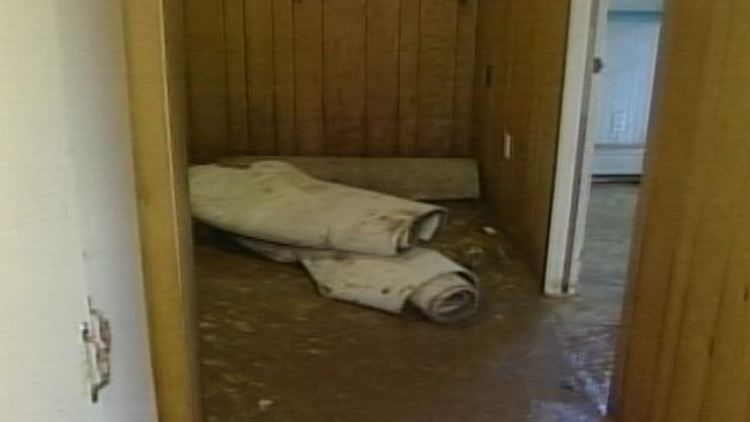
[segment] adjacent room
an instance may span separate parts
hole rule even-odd
[[[595,300],[585,296],[584,305],[541,297],[548,234],[570,11],[568,4],[521,1],[508,2],[383,0],[335,1],[186,1],[184,6],[190,127],[189,154],[195,241],[199,329],[204,408],[209,421],[262,420],[325,420],[380,421],[449,420],[494,421],[501,414],[512,420],[598,420],[605,411],[617,321],[597,326],[598,334],[585,321]],[[356,255],[334,225],[350,218],[330,203],[353,209],[372,199],[352,190],[335,195],[328,184],[317,185],[316,192],[329,191],[325,206],[316,203],[322,194],[311,194],[284,175],[289,171],[311,183],[332,182],[407,199],[398,205],[420,214],[407,221],[410,238],[436,209],[440,216],[439,229],[406,247],[437,256],[426,271],[407,250],[386,258]],[[444,290],[426,287],[440,269],[464,276]],[[390,197],[375,197],[367,211],[387,219]],[[326,238],[322,245],[300,237],[314,228],[326,225]],[[622,292],[613,290],[605,300],[618,308]],[[316,256],[319,247],[336,249],[335,256]],[[589,332],[589,342],[576,341],[580,326]],[[400,284],[385,283],[390,270],[398,274]],[[374,299],[362,286],[378,290]],[[419,292],[435,289],[428,300]],[[393,294],[405,288],[414,294]],[[370,223],[366,216],[354,226]]]

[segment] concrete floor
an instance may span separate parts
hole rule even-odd
[[[600,184],[593,187],[583,254],[583,264],[579,282],[578,295],[567,300],[557,308],[558,318],[558,332],[564,345],[564,352],[576,371],[575,384],[586,393],[601,411],[605,413],[614,358],[614,354],[621,314],[629,260],[630,244],[639,188],[637,184]]]
[[[568,422],[600,420],[612,358],[627,247],[621,236],[626,233],[636,187],[595,187],[581,296],[565,301],[543,299],[538,295],[539,287],[501,236],[484,235],[481,228],[490,223],[485,210],[479,203],[452,203],[452,219],[435,246],[455,259],[473,267],[483,281],[481,310],[477,316],[457,326],[436,326],[413,315],[399,317],[320,297],[301,268],[268,262],[239,250],[211,231],[200,234],[196,247],[204,405],[207,422],[263,421],[430,422],[535,421]]]

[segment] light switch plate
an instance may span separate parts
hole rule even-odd
[[[511,160],[513,153],[513,137],[511,133],[507,131],[504,131],[503,136],[502,144],[503,150],[503,158],[506,160]]]

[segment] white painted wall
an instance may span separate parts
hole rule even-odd
[[[153,402],[147,332],[147,327],[139,243],[128,104],[121,7],[120,0],[68,0],[52,2],[57,5],[62,58],[66,116],[77,194],[78,213],[81,218],[81,235],[85,256],[84,263],[88,289],[96,307],[104,311],[111,320],[116,342],[114,350],[115,368],[114,381],[102,396],[102,405],[108,413],[107,422],[147,421],[152,407],[139,404]]]
[[[147,422],[156,420],[148,347],[141,271],[139,257],[127,104],[120,8],[119,0],[1,0],[0,5],[0,196],[0,266],[2,273],[0,307],[0,421],[47,422]],[[114,336],[113,384],[103,392],[99,405],[90,403],[84,350],[78,326],[87,318],[86,296],[112,320]]]
[[[605,39],[606,46],[605,67],[603,78],[599,118],[598,143],[623,146],[644,146],[647,137],[662,19],[661,14],[625,13],[610,13]]]
[[[631,11],[662,11],[664,8],[664,0],[610,0],[610,10]]]
[[[603,46],[600,56],[604,58],[605,66],[599,91],[600,99],[595,121],[597,128],[594,133],[596,146],[593,168],[594,175],[640,175],[643,169],[644,147],[647,139],[653,93],[656,66],[663,16],[664,0],[611,0],[605,31],[598,37]]]

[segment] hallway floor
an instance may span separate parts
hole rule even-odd
[[[581,296],[565,301],[540,298],[539,287],[501,236],[491,236],[481,231],[490,221],[481,203],[453,203],[450,222],[434,246],[458,261],[472,267],[482,279],[482,301],[479,315],[457,326],[441,326],[424,321],[417,316],[398,317],[319,297],[302,268],[269,262],[237,249],[216,234],[205,230],[198,237],[196,248],[204,406],[207,422],[269,421],[424,422],[540,421],[551,422],[599,421],[609,374],[623,282],[622,265],[613,262],[624,258],[622,241],[616,237],[628,231],[626,217],[614,222],[612,213],[623,214],[637,189],[613,190],[595,188],[590,237]]]
[[[556,309],[560,317],[558,330],[569,362],[575,367],[576,383],[593,400],[602,413],[606,412],[607,399],[615,356],[615,348],[622,310],[622,302],[625,292],[631,239],[639,189],[637,184],[607,184],[597,184],[593,187],[583,254],[583,262],[577,295],[567,300]]]

